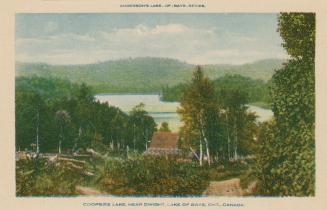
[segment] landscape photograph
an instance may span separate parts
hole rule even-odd
[[[106,13],[16,13],[15,20],[15,175],[17,197],[128,196],[160,197],[263,196],[275,197],[292,196],[300,197],[315,196],[315,43],[316,25],[314,13],[291,13]]]

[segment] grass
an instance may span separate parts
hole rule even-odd
[[[129,159],[113,157],[84,158],[85,163],[81,169],[76,169],[66,162],[60,162],[60,164],[50,163],[45,159],[29,159],[17,161],[16,170],[17,196],[56,196],[79,195],[74,189],[76,185],[89,187],[115,195],[123,196],[130,195],[170,196],[201,195],[204,190],[208,187],[210,181],[222,181],[234,178],[240,178],[241,182],[241,187],[244,189],[256,178],[252,176],[251,169],[253,163],[244,161],[232,162],[210,167],[206,166],[200,168],[197,163],[181,163],[173,159],[168,159],[161,157],[146,157],[139,155]],[[85,175],[85,171],[94,174],[91,176]]]
[[[115,160],[106,162],[105,166],[101,172],[101,176],[97,178],[97,182],[102,191],[106,191],[110,194],[127,196],[126,195],[142,196],[146,195],[153,196],[180,196],[193,195],[191,196],[201,195],[208,185],[209,181],[207,171],[205,168],[200,167],[195,163],[182,163],[173,158],[142,156],[138,157],[140,158],[132,159],[128,159],[120,161]]]

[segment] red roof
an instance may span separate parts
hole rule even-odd
[[[171,149],[178,148],[178,145],[177,145],[179,137],[177,133],[167,132],[155,132],[153,136],[151,141],[150,148],[160,148]]]

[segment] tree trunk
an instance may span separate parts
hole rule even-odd
[[[228,154],[227,153],[228,161],[230,161],[231,157],[230,153],[231,155],[230,148],[230,142],[231,144],[230,139],[229,131],[228,116],[226,112],[226,123],[227,137],[227,148],[228,146],[227,150]]]
[[[206,137],[204,137],[204,139],[206,146],[207,159],[209,167],[211,164],[210,158],[209,147],[208,142]]]
[[[77,149],[77,145],[79,140],[80,140],[82,133],[82,129],[83,128],[79,127],[78,134],[78,139],[77,137],[74,143],[73,151],[76,151]]]
[[[39,151],[39,109],[37,109],[37,120],[36,135],[36,152],[38,155]]]
[[[63,138],[63,128],[61,125],[61,132],[59,140],[58,149],[58,153],[61,154],[61,146]]]
[[[227,132],[228,146],[228,160],[232,159],[231,158],[231,154],[230,156],[231,153],[230,150],[230,139],[228,131]]]
[[[200,151],[199,158],[199,163],[201,167],[203,164],[203,150],[202,145],[202,141],[200,138],[200,149],[199,147]]]
[[[238,158],[237,151],[238,137],[237,129],[236,120],[234,120],[234,160],[237,160]]]
[[[201,117],[200,122],[201,129],[200,127],[201,139],[203,139],[204,140],[206,148],[206,152],[208,164],[210,167],[211,162],[210,161],[210,156],[209,145],[206,137],[205,136],[204,131],[204,127],[203,122]]]
[[[234,159],[237,160],[238,158],[237,150],[238,146],[238,139],[237,128],[236,128],[235,143],[235,144]]]
[[[136,142],[135,129],[135,122],[133,125],[133,147],[134,153],[136,150]]]
[[[145,133],[145,145],[147,151],[148,145],[147,146],[148,141],[148,131],[146,128]]]
[[[61,140],[59,140],[58,153],[61,154]]]
[[[193,149],[191,146],[190,149],[194,156],[200,161],[200,158]]]

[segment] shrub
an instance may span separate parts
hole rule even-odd
[[[247,161],[239,160],[240,161],[230,162],[226,162],[222,165],[215,167],[210,168],[208,169],[209,173],[209,178],[210,180],[219,181],[227,180],[233,178],[243,176],[248,172],[250,165],[249,167],[249,162],[251,161]]]
[[[272,122],[263,124],[259,137],[259,153],[257,159],[257,176],[259,180],[259,193],[263,195],[276,196],[310,196],[314,195],[315,183],[314,175],[315,171],[314,152],[314,145],[306,140],[313,140],[314,138],[313,134],[310,128],[305,127],[305,125],[301,125],[301,129],[292,130],[288,131],[289,135],[282,134],[278,130],[274,121]],[[285,137],[281,138],[282,135]]]
[[[75,185],[83,179],[82,170],[77,168],[66,162],[50,162],[44,158],[29,158],[27,159],[22,159],[16,162],[16,192],[17,196],[48,196],[71,195],[75,195]]]
[[[102,190],[106,191],[111,194],[118,195],[151,195],[156,196],[160,195],[164,196],[169,195],[183,196],[188,195],[201,195],[209,183],[208,178],[208,174],[206,170],[193,163],[181,163],[172,158],[166,159],[162,157],[152,157],[148,156],[137,159],[123,160],[125,161],[112,160],[107,162],[101,174],[98,178],[98,184]]]

